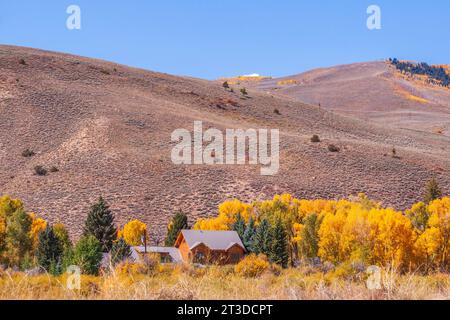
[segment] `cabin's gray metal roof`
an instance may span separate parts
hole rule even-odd
[[[231,246],[237,245],[241,247],[245,250],[245,248],[237,232],[235,231],[214,231],[192,230],[182,230],[181,232],[189,247],[191,249],[201,244],[205,245],[209,248],[213,250],[222,250],[227,251]]]
[[[147,253],[166,253],[170,255],[174,263],[175,262],[181,262],[182,260],[181,254],[178,248],[172,247],[151,247],[147,246]],[[145,247],[143,246],[138,246],[136,247],[132,247],[132,257],[134,261],[139,261],[140,257],[139,257],[138,253],[145,253]]]

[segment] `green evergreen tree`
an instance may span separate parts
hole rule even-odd
[[[100,242],[103,252],[109,252],[117,236],[117,231],[116,227],[114,223],[114,216],[105,202],[101,196],[97,203],[92,206],[85,223],[84,234],[86,236],[92,235]]]
[[[174,246],[176,240],[181,230],[189,228],[188,227],[188,220],[187,215],[182,212],[177,212],[173,218],[170,224],[168,225],[167,236],[165,240],[165,246],[170,247]]]
[[[39,240],[37,249],[36,254],[38,264],[47,271],[53,274],[53,275],[57,275],[61,273],[61,266],[63,254],[63,246],[54,232],[52,227],[49,225],[47,225],[46,229],[39,234]]]
[[[268,220],[264,219],[263,219],[258,226],[256,230],[254,245],[254,253],[257,254],[264,254],[269,257],[270,256],[272,240],[271,235],[271,229]]]
[[[301,232],[301,238],[302,240],[299,245],[299,248],[301,256],[307,258],[313,258],[317,257],[318,251],[318,247],[319,237],[318,233],[320,226],[320,220],[317,214],[314,213],[307,216],[304,222],[304,227]]]
[[[236,221],[233,226],[233,230],[237,232],[240,238],[243,240],[246,227],[245,221],[242,217],[240,213],[238,213],[236,220]]]
[[[243,243],[246,248],[248,252],[254,252],[255,248],[255,244],[256,228],[255,223],[253,218],[251,217],[246,227],[243,237]]]
[[[9,266],[22,266],[28,256],[29,259],[32,247],[32,243],[29,234],[31,229],[32,221],[31,217],[22,209],[18,209],[11,215],[7,217],[7,224],[5,240],[6,245],[5,254]]]
[[[275,263],[283,267],[283,268],[287,268],[289,260],[288,245],[288,239],[287,234],[285,228],[281,219],[279,218],[276,222],[272,230],[272,243],[270,256],[270,260]]]
[[[102,260],[103,256],[102,251],[102,246],[99,240],[95,236],[89,235],[91,236],[84,236],[79,240],[74,249],[72,258],[71,260],[73,264],[78,266],[83,274],[94,275],[98,275]]]
[[[435,178],[432,178],[427,184],[424,197],[424,201],[427,205],[428,204],[433,201],[442,197],[442,192]]]
[[[110,254],[111,256],[111,262],[113,266],[117,265],[117,264],[130,258],[131,254],[131,249],[130,247],[123,238],[121,238],[113,244]]]

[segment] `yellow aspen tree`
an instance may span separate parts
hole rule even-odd
[[[145,236],[148,240],[148,233],[146,224],[141,221],[137,220],[133,220],[125,224],[125,225],[123,229],[123,237],[126,242],[131,246],[139,246],[144,244],[143,240]]]

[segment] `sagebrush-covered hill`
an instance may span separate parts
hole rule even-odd
[[[237,87],[234,93],[213,82],[146,71],[97,60],[21,47],[0,46],[0,193],[22,198],[28,209],[54,222],[59,221],[68,225],[73,235],[79,235],[90,205],[101,195],[107,200],[115,214],[119,225],[132,218],[139,218],[149,224],[152,240],[161,240],[169,218],[178,208],[187,212],[191,223],[200,217],[216,214],[218,203],[236,197],[246,201],[271,197],[275,194],[286,192],[305,198],[336,198],[364,192],[373,198],[401,209],[420,199],[423,184],[435,175],[445,191],[450,189],[450,139],[442,135],[391,129],[353,118],[338,115],[321,108],[249,89],[249,98],[243,99]],[[172,164],[170,157],[172,148],[171,133],[178,128],[193,129],[193,120],[202,120],[205,127],[226,128],[279,128],[281,133],[281,148],[280,170],[276,176],[260,176],[259,166],[181,166]],[[59,170],[43,176],[36,175],[34,169],[38,164],[50,169],[53,165]],[[342,149],[337,154],[327,150],[330,142]],[[323,142],[311,144],[310,136],[317,133]],[[21,156],[26,148],[36,153],[31,157]],[[394,145],[400,159],[390,157]]]

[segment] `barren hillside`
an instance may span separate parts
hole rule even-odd
[[[415,78],[404,76],[388,63],[380,62],[358,63],[314,70],[300,74],[277,79],[271,79],[258,82],[257,86],[260,90],[271,92],[278,95],[291,97],[297,100],[315,105],[320,104],[323,108],[361,119],[374,121],[397,128],[405,128],[450,136],[450,89],[442,87],[427,85]]]
[[[215,214],[218,203],[235,196],[245,201],[271,197],[277,193],[290,192],[298,197],[313,198],[323,197],[332,198],[365,192],[371,197],[402,209],[420,199],[422,186],[431,176],[436,176],[444,190],[450,190],[450,139],[444,135],[392,129],[332,113],[323,108],[249,89],[249,98],[242,99],[239,90],[228,92],[218,83],[151,72],[97,60],[25,48],[0,46],[0,194],[6,194],[23,199],[28,208],[50,220],[65,222],[75,236],[79,234],[90,205],[102,194],[109,203],[121,225],[131,218],[139,218],[149,224],[153,240],[162,239],[169,217],[177,208],[187,212],[192,223],[197,217]],[[170,157],[172,148],[171,133],[178,128],[193,129],[193,120],[203,120],[205,126],[220,128],[280,128],[281,149],[280,170],[276,176],[260,176],[259,166],[181,166],[172,164]],[[58,172],[50,172],[45,176],[35,175],[33,168],[38,165],[58,168]],[[21,152],[27,148],[37,153],[31,157],[23,157]],[[328,152],[329,142],[342,149],[337,153]],[[317,133],[323,142],[312,144],[309,138]],[[401,159],[389,156],[394,145]],[[324,106],[330,101],[322,100]]]

